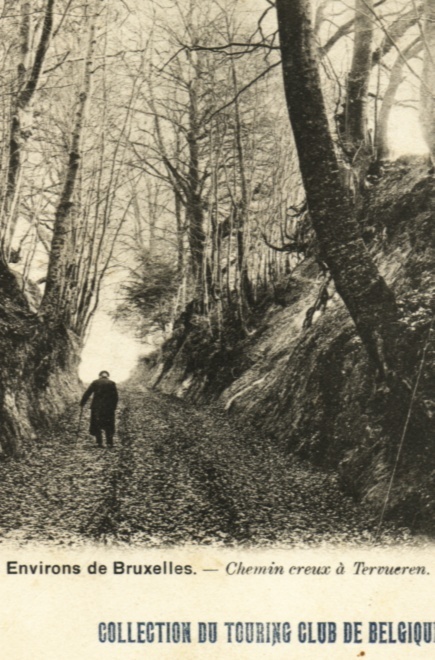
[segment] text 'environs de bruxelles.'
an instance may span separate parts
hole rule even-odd
[[[84,573],[103,576],[108,574],[115,575],[130,575],[169,576],[194,575],[194,568],[189,564],[183,565],[170,561],[164,561],[160,563],[152,564],[128,564],[122,561],[114,561],[110,564],[105,564],[100,562],[94,561],[82,566],[79,564],[50,564],[40,561],[37,563],[20,563],[17,561],[6,561],[5,570],[6,575],[79,575]]]

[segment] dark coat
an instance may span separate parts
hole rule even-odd
[[[83,407],[92,394],[93,395],[91,407],[90,435],[96,436],[98,431],[104,430],[113,435],[115,430],[115,412],[118,401],[118,395],[116,385],[114,382],[105,377],[102,377],[92,382],[83,395],[80,404]]]

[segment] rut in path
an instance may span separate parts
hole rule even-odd
[[[239,430],[223,415],[207,410],[199,410],[182,401],[150,391],[122,390],[115,450],[98,450],[84,427],[76,444],[78,408],[70,411],[25,459],[0,463],[0,539],[24,543],[31,541],[62,545],[78,545],[94,541],[106,543],[151,546],[194,544],[243,545],[315,545],[331,541],[373,543],[377,519],[369,510],[355,503],[341,492],[337,477],[291,459],[266,438],[257,437],[250,429]],[[408,531],[386,528],[377,543],[412,542]]]

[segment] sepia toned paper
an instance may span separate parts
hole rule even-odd
[[[342,659],[364,657],[384,660],[410,657],[433,658],[435,644],[433,614],[433,553],[430,549],[401,551],[397,549],[369,550],[330,549],[297,551],[293,549],[262,551],[203,549],[181,550],[109,551],[97,547],[80,552],[53,552],[45,549],[1,550],[1,629],[2,653],[16,660],[23,660],[31,657],[43,660],[56,659],[151,658],[335,658]],[[137,622],[190,623],[191,642],[137,642]],[[78,576],[42,576],[4,575],[7,561],[34,564],[80,564],[83,573]],[[122,562],[126,565],[162,565],[165,561],[181,565],[192,564],[193,576],[113,575],[113,562]],[[291,624],[291,640],[284,643],[282,634],[270,642],[237,641],[236,626],[241,641],[240,624],[262,624],[266,641],[266,623]],[[364,562],[365,567],[426,567],[427,575],[355,575],[355,562]],[[226,566],[272,566],[284,567],[285,575],[227,575]],[[121,624],[122,631],[116,642],[99,642],[99,624]],[[331,575],[288,575],[291,566],[331,568]],[[217,642],[199,642],[199,624],[217,625]],[[319,641],[318,623],[334,624],[337,634],[336,641]],[[345,623],[351,631],[360,630],[360,643],[344,641]],[[89,575],[87,566],[107,565],[107,575]],[[344,575],[336,575],[336,569],[342,563],[346,569]],[[420,642],[409,640],[409,625],[414,634]],[[398,627],[402,622],[402,642],[398,641]],[[131,639],[128,643],[128,622],[131,626]],[[230,643],[227,630],[232,632]]]
[[[241,659],[349,660],[359,658],[372,660],[435,659],[435,565],[433,545],[425,538],[407,538],[403,545],[337,545],[329,542],[319,547],[250,547],[184,546],[169,548],[108,547],[90,543],[70,548],[49,542],[22,544],[6,540],[0,541],[0,657],[12,660],[124,660],[144,658],[159,659]],[[106,313],[111,308],[110,293],[105,296],[85,347],[80,376],[89,382],[109,353],[114,358],[114,376],[122,382],[134,367],[143,347],[116,326],[111,327],[105,348],[101,346],[100,333],[113,322]],[[406,110],[394,114],[391,130],[397,132],[396,151],[425,152],[417,119]],[[411,130],[403,131],[403,123],[409,119]],[[252,8],[247,0],[243,5],[247,15]],[[256,11],[262,3],[254,2]]]

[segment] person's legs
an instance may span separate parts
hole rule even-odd
[[[95,435],[98,448],[103,446],[102,431],[103,430],[99,429],[97,431],[96,429]]]
[[[109,430],[111,429],[107,429],[105,430],[107,446],[109,447],[113,447],[113,431]]]

